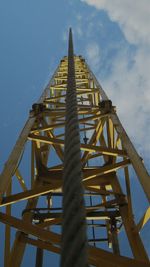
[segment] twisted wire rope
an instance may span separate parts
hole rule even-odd
[[[69,35],[68,62],[68,77],[67,82],[66,105],[66,115],[65,138],[64,168],[63,179],[63,213],[62,236],[62,244],[61,263],[61,267],[87,267],[87,247],[85,211],[83,194],[82,177],[81,162],[80,141],[80,137],[78,117],[77,106],[76,87],[75,74],[74,57],[73,48],[72,33],[70,28]]]

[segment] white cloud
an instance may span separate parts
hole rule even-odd
[[[81,25],[76,25],[75,29],[74,29],[77,36],[78,34],[78,37],[82,37],[83,33],[82,30]]]
[[[150,84],[149,71],[146,66],[150,66],[150,58],[146,57],[145,50],[139,49],[134,57],[135,63],[130,68],[128,58],[126,51],[120,53],[114,61],[111,75],[103,82],[103,86],[107,92],[107,93],[117,107],[118,112],[121,119],[127,131],[131,137],[134,142],[138,143],[139,147],[139,150],[147,151],[148,149],[150,152],[150,141],[149,143],[150,135]],[[145,62],[145,65],[142,63]]]
[[[82,1],[94,6],[99,9],[104,9],[108,14],[111,20],[117,22],[129,43],[135,44],[136,48],[134,56],[132,54],[132,65],[131,62],[131,56],[125,47],[118,50],[118,54],[112,64],[112,71],[105,80],[101,81],[104,88],[109,97],[113,100],[113,102],[117,107],[118,112],[122,122],[134,143],[138,144],[138,150],[147,155],[150,150],[150,71],[150,28],[150,4],[149,0],[138,0],[134,1],[128,0],[112,0],[114,1],[106,0],[82,0]]]
[[[67,42],[68,38],[68,29],[62,33],[62,38],[64,42]]]
[[[71,20],[67,22],[67,24],[65,28],[67,28],[63,31],[62,35],[62,39],[66,44],[66,42],[68,39],[68,30],[71,26],[73,32],[73,36],[74,35],[80,39],[82,38],[83,34],[82,19],[82,15],[79,13],[75,15],[74,20],[75,21],[71,21]]]
[[[89,63],[90,61],[90,65],[93,70],[97,69],[97,68],[100,63],[100,49],[99,45],[95,42],[92,42],[88,44],[86,48],[86,56]]]
[[[150,42],[150,26],[149,28],[150,22],[150,4],[149,0],[138,0],[134,1],[128,0],[112,0],[114,1],[106,0],[83,0],[82,1],[88,3],[86,4],[92,5],[99,9],[104,9],[108,14],[111,20],[114,21],[118,22],[127,40],[132,43],[146,42]]]

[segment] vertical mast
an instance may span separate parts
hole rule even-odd
[[[149,259],[142,239],[148,238],[148,231],[143,229],[150,219],[150,208],[139,190],[135,191],[136,185],[136,179],[132,181],[133,173],[132,168],[134,169],[148,199],[150,195],[149,181],[150,177],[140,157],[131,142],[117,115],[117,111],[98,82],[82,56],[74,55],[73,48],[72,33],[70,28],[68,56],[63,57],[38,102],[33,104],[29,118],[22,131],[8,159],[0,176],[0,222],[5,225],[5,232],[1,239],[3,257],[0,257],[0,266],[9,267],[20,267],[30,261],[35,260],[36,267],[44,267],[49,252],[61,254],[61,267],[101,266],[118,267],[150,267]],[[138,222],[134,219],[140,210],[143,214]],[[137,198],[135,204],[132,198],[132,187]],[[126,256],[128,250],[132,253],[132,257]],[[27,143],[31,145],[31,151],[27,145],[24,153],[24,148]],[[59,266],[57,256],[54,266]],[[28,174],[31,170],[30,184]],[[34,247],[38,248],[36,254]],[[4,232],[1,226],[0,231]],[[20,187],[16,186],[16,181]],[[84,209],[84,199],[86,204]],[[85,224],[85,214],[87,223]],[[29,249],[25,248],[30,245]]]

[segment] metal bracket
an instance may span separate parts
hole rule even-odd
[[[112,101],[110,100],[104,100],[100,102],[99,103],[99,108],[102,114],[103,112],[103,114],[106,113],[112,113],[116,112],[116,107],[112,105]]]

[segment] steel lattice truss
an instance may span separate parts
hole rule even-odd
[[[133,167],[148,199],[150,199],[150,191],[149,176],[145,168],[141,159],[133,146],[119,120],[115,109],[86,63],[82,56],[74,56],[76,85],[78,106],[78,114],[80,126],[81,146],[81,157],[83,177],[84,194],[86,206],[87,231],[88,235],[88,260],[90,265],[95,266],[101,266],[118,267],[127,266],[146,267],[150,266],[149,260],[142,242],[139,232],[150,217],[150,210],[148,209],[143,216],[138,224],[135,224],[133,214],[130,187],[130,177],[129,166]],[[54,75],[45,89],[43,94],[38,102],[33,105],[29,118],[19,137],[17,142],[7,162],[1,175],[0,183],[1,199],[1,207],[6,207],[6,211],[0,212],[0,221],[6,225],[5,228],[4,255],[5,267],[20,267],[27,244],[37,247],[36,266],[42,266],[42,254],[44,249],[56,253],[60,253],[60,235],[62,219],[62,207],[58,205],[62,197],[62,182],[64,151],[64,140],[66,103],[65,102],[66,96],[68,65],[68,58],[64,57],[61,61]],[[131,259],[120,255],[119,242],[119,234],[124,226],[125,231],[134,259]],[[20,187],[17,193],[13,191],[13,184],[17,177]],[[10,245],[12,239],[11,234],[11,228],[16,228],[16,233],[13,244]],[[29,175],[25,179],[22,169],[32,169]],[[126,188],[122,188],[119,179],[119,175],[124,179]],[[106,251],[100,247],[104,243],[110,248]],[[23,154],[25,145],[28,141],[28,150]],[[28,161],[28,167],[24,166],[24,160]],[[15,213],[16,207],[21,207],[19,212]],[[57,233],[54,231],[57,227]]]

